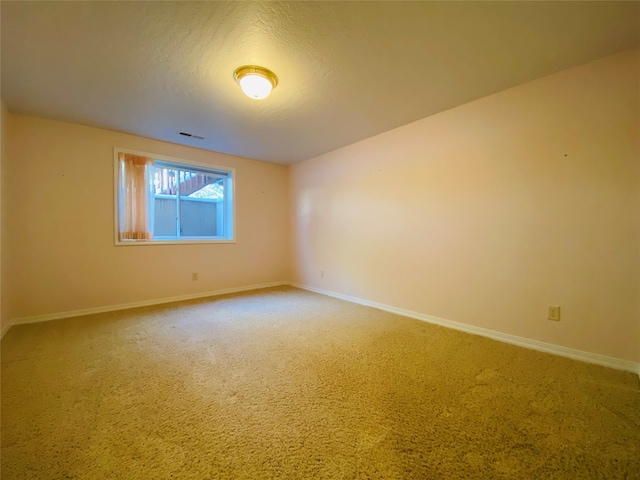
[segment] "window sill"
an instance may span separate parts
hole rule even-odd
[[[165,240],[143,241],[123,241],[115,240],[115,246],[141,246],[174,245],[197,244],[232,244],[237,243],[235,239],[187,239],[183,240]]]

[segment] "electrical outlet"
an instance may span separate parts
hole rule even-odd
[[[199,273],[196,272],[192,273],[192,281],[197,281],[199,277],[198,278],[198,274]]]
[[[321,270],[320,273],[320,278],[324,278],[324,272],[325,274],[324,270]]]
[[[560,321],[560,306],[548,306],[548,319],[551,320],[556,321]]]

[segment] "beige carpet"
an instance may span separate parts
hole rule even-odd
[[[296,289],[285,287],[232,296],[13,327],[2,341],[2,479],[456,479],[569,479],[640,478],[640,390],[637,376],[492,341]]]

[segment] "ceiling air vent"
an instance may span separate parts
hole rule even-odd
[[[186,132],[178,132],[180,135],[196,139],[203,140],[205,137],[198,135],[193,134]]]

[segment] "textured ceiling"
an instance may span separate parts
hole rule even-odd
[[[640,41],[640,2],[317,2],[1,2],[1,95],[9,110],[130,133],[276,163],[294,163],[541,76],[639,45]],[[258,102],[245,97],[232,77],[236,66],[255,63],[275,71],[280,82],[269,98]],[[203,136],[204,140],[188,139],[177,134],[180,130]]]

